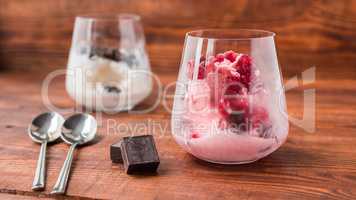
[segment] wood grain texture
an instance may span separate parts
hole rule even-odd
[[[0,0],[0,63],[9,68],[31,69],[54,68],[65,68],[67,55],[70,43],[74,19],[76,15],[87,13],[112,13],[133,12],[142,16],[147,40],[147,46],[153,68],[157,72],[177,71],[185,34],[189,30],[204,28],[254,28],[271,30],[277,33],[277,45],[282,66],[289,65],[295,60],[303,60],[303,67],[309,67],[320,63],[319,60],[324,59],[330,62],[348,60],[350,66],[341,66],[353,72],[348,77],[355,78],[356,42],[356,0],[274,0],[270,1],[258,0],[226,0],[220,3],[210,0],[172,0],[168,1],[160,0],[106,0],[104,4],[99,0],[62,0],[58,1],[36,0]],[[287,66],[294,70],[296,66]],[[159,62],[164,58],[166,62]]]
[[[79,198],[98,199],[336,199],[354,199],[356,192],[356,161],[355,146],[356,142],[355,127],[356,109],[355,80],[318,80],[313,86],[317,91],[317,129],[315,133],[308,133],[292,125],[288,141],[280,149],[269,156],[252,164],[236,166],[224,166],[205,163],[194,158],[183,151],[173,140],[170,129],[170,113],[165,110],[162,105],[149,114],[136,115],[125,113],[102,116],[103,123],[98,132],[99,138],[94,145],[81,148],[76,153],[66,198],[71,199]],[[5,72],[0,75],[0,85],[5,85],[0,96],[0,147],[1,151],[0,162],[0,191],[4,193],[14,193],[30,196],[40,195],[50,197],[49,193],[55,181],[69,146],[61,143],[52,145],[48,148],[48,175],[45,193],[32,192],[30,188],[40,146],[31,142],[26,132],[26,128],[32,117],[46,109],[42,103],[40,92],[41,82],[45,74],[31,73]],[[138,133],[134,130],[112,128],[112,120],[119,123],[134,125],[152,122],[159,123],[164,128],[162,132],[149,128],[139,130],[140,134],[153,133],[156,141],[161,163],[157,176],[129,176],[125,174],[122,166],[110,163],[109,146],[123,136]],[[63,78],[58,78],[51,86],[50,97],[55,105],[62,108],[70,108],[74,105],[65,92]],[[290,115],[297,117],[302,115],[302,92],[307,86],[287,92],[288,107]],[[165,84],[176,79],[176,74],[163,73],[159,75]],[[62,112],[67,117],[71,112]]]
[[[25,196],[13,194],[8,194],[0,193],[0,199],[5,200],[36,200],[40,199],[45,200],[50,200],[50,198],[41,197],[35,196]]]

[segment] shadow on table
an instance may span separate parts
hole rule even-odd
[[[243,164],[228,165],[218,164],[207,162],[199,159],[193,156],[189,156],[192,162],[193,166],[208,170],[213,169],[218,169],[219,171],[223,171],[227,172],[232,171],[263,172],[267,168],[277,168],[292,167],[296,166],[301,165],[305,166],[312,165],[313,161],[323,159],[320,155],[305,151],[306,150],[290,147],[291,146],[286,146],[279,149],[266,157],[251,163]]]

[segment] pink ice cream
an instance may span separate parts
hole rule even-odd
[[[252,58],[248,55],[236,53],[232,51],[226,52],[206,59],[201,57],[197,76],[193,78],[194,66],[194,60],[188,63],[188,75],[191,80],[184,100],[185,104],[185,111],[180,118],[182,127],[179,132],[174,134],[177,141],[185,149],[196,157],[213,162],[224,163],[242,163],[251,162],[267,155],[274,151],[285,141],[288,131],[288,123],[282,120],[270,117],[270,110],[265,103],[268,99],[269,94],[259,79],[259,71],[253,65]]]

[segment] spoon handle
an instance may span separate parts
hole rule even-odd
[[[69,150],[65,161],[61,169],[59,176],[53,189],[51,193],[52,194],[64,194],[66,189],[68,179],[73,158],[73,154],[77,144],[72,144]]]
[[[45,140],[41,145],[40,151],[37,163],[37,165],[33,182],[32,186],[32,190],[43,190],[45,186],[45,172],[46,154],[47,143]]]

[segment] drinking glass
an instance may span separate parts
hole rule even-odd
[[[139,16],[132,14],[121,14],[116,16],[97,15],[77,16],[75,22],[72,43],[68,61],[66,81],[66,89],[70,96],[78,103],[88,108],[100,111],[115,111],[130,110],[137,104],[146,98],[151,93],[152,82],[150,74],[150,67],[147,54],[145,50],[145,41],[143,29],[140,20]]]
[[[211,162],[225,164],[239,164],[253,162],[270,154],[282,145],[286,140],[289,128],[284,90],[282,83],[282,79],[278,64],[274,40],[275,33],[261,30],[243,30],[198,30],[187,33],[183,51],[174,100],[172,116],[172,133],[178,144],[195,157]]]

